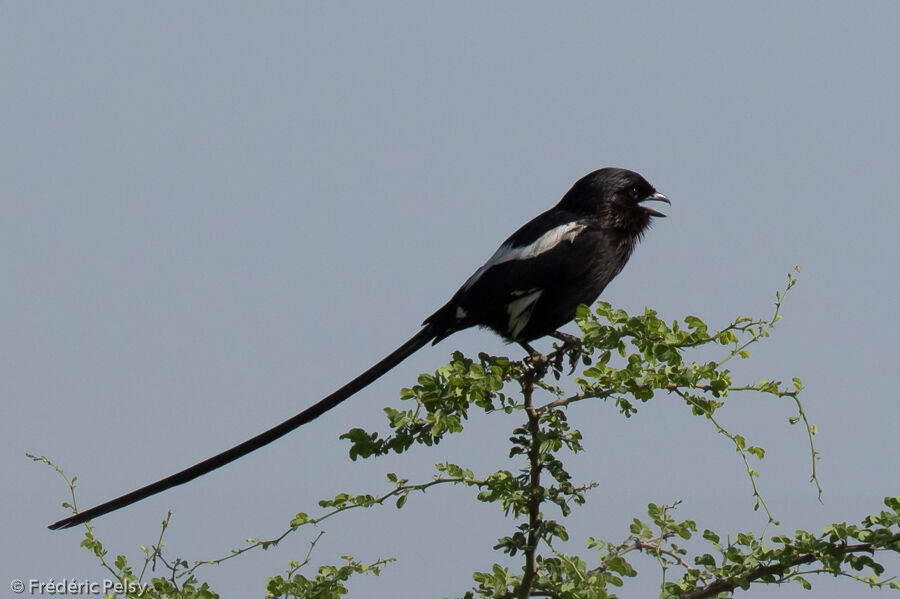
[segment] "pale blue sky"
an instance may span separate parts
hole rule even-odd
[[[737,369],[736,379],[802,377],[809,416],[818,426],[824,505],[817,504],[802,430],[786,425],[791,406],[770,399],[734,397],[722,418],[770,452],[760,467],[760,486],[785,532],[863,517],[900,490],[894,352],[897,341],[900,89],[896,69],[900,7],[888,2],[568,4],[456,3],[0,3],[0,281],[1,460],[5,482],[0,578],[104,578],[94,558],[78,546],[82,531],[49,532],[44,526],[62,516],[66,489],[54,473],[23,458],[26,451],[48,455],[79,480],[79,505],[88,507],[191,464],[285,419],[340,385],[408,338],[518,226],[555,203],[577,178],[603,165],[637,169],[674,202],[603,297],[628,311],[653,307],[669,320],[692,312],[718,325],[741,313],[765,315],[794,264],[805,267],[775,335]],[[167,538],[170,554],[193,559],[219,557],[247,537],[277,534],[296,511],[314,512],[317,498],[385,489],[385,471],[427,480],[435,463],[447,460],[487,471],[518,466],[505,457],[511,423],[499,417],[474,417],[468,433],[434,448],[368,463],[350,462],[340,434],[355,426],[384,429],[382,407],[399,405],[398,390],[445,362],[451,350],[519,353],[485,331],[470,330],[420,352],[357,397],[308,427],[216,473],[97,521],[97,534],[115,554],[153,542],[167,508],[176,512]],[[648,502],[684,501],[678,514],[725,533],[762,528],[737,453],[676,401],[660,398],[627,422],[602,403],[571,410],[588,446],[572,468],[581,479],[607,481],[569,526],[579,544],[586,535],[618,540]],[[471,584],[470,573],[502,559],[490,547],[514,526],[466,490],[446,488],[410,500],[406,506],[331,521],[314,558],[328,563],[349,552],[363,560],[397,556],[380,578],[357,578],[350,596],[411,598],[461,595]],[[305,554],[308,535],[297,535],[282,547],[198,572],[225,598],[263,596],[265,579]],[[643,578],[620,591],[623,598],[654,594],[659,575],[651,560],[637,562]],[[847,596],[848,582],[818,578],[816,597]],[[799,588],[756,589],[747,596],[807,597]]]

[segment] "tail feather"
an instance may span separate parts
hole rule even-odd
[[[426,344],[435,337],[434,328],[426,325],[422,330],[382,360],[342,387],[310,407],[276,426],[234,447],[170,476],[114,499],[49,525],[51,530],[73,527],[95,518],[127,506],[148,497],[185,483],[234,461],[274,441],[332,409],[379,378]]]

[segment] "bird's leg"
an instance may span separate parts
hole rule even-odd
[[[529,354],[524,360],[525,366],[533,369],[543,360],[545,359],[544,356],[525,341],[518,341],[518,344]]]
[[[569,375],[573,373],[582,350],[581,339],[575,336],[559,331],[554,331],[549,335],[563,342],[557,347],[554,363],[554,368],[558,371],[562,371],[562,365],[563,357],[568,355],[571,369]]]
[[[529,358],[533,361],[538,360],[541,356],[540,352],[534,349],[531,345],[524,341],[518,341],[518,344],[529,354]]]
[[[580,338],[560,331],[554,331],[549,335],[564,342],[564,345],[580,345]]]

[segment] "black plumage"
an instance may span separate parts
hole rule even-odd
[[[538,216],[510,236],[486,264],[473,274],[447,304],[427,319],[424,324],[435,329],[435,343],[456,331],[475,325],[490,328],[509,341],[529,341],[549,334],[572,319],[578,305],[593,303],[611,280],[621,271],[653,216],[664,216],[640,203],[650,200],[668,201],[637,173],[622,169],[607,168],[596,171],[580,179],[556,206]],[[521,309],[518,320],[512,312],[511,305]]]
[[[528,341],[550,334],[573,318],[578,305],[593,303],[611,280],[621,271],[653,217],[665,216],[642,203],[648,201],[670,202],[640,175],[626,169],[606,168],[591,173],[576,182],[557,205],[528,222],[507,239],[489,260],[472,275],[444,306],[427,318],[417,334],[377,364],[330,395],[288,420],[226,451],[159,481],[50,525],[51,529],[68,528],[131,504],[144,498],[189,481],[233,461],[277,439],[331,409],[374,381],[429,342],[436,343],[454,332],[474,326],[489,328],[507,340],[527,345]]]

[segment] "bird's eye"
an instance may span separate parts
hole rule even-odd
[[[639,192],[637,188],[638,187],[631,187],[629,190],[629,194],[632,199],[637,200],[639,199]]]

